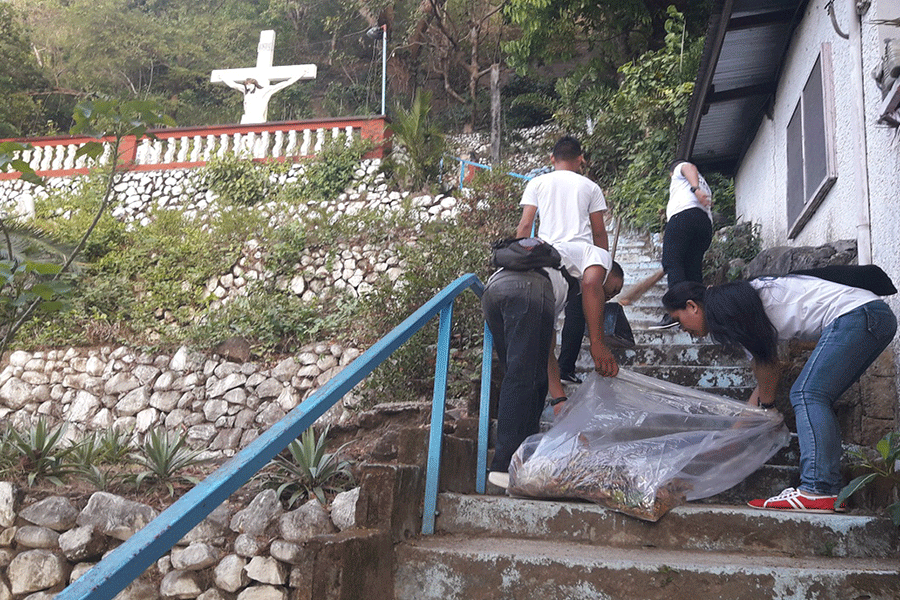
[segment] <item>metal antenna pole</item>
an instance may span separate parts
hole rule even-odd
[[[381,109],[381,115],[386,116],[386,68],[387,54],[386,50],[387,40],[387,36],[386,23],[381,26],[382,30],[382,86]]]

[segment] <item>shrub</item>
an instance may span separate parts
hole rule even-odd
[[[273,469],[265,473],[269,486],[275,487],[279,498],[288,493],[287,506],[291,507],[297,502],[313,496],[324,506],[327,502],[326,493],[331,494],[348,489],[354,481],[350,468],[350,463],[340,459],[340,452],[347,444],[343,445],[334,452],[326,452],[326,440],[330,428],[326,427],[318,438],[312,428],[305,430],[299,439],[290,443],[287,449],[275,457]]]
[[[864,488],[881,480],[885,481],[889,487],[893,502],[887,507],[887,511],[895,525],[900,526],[900,501],[896,495],[900,487],[900,471],[898,471],[898,461],[900,461],[900,432],[890,432],[881,439],[876,445],[874,453],[867,450],[853,450],[848,452],[854,460],[858,469],[864,473],[855,478],[841,490],[835,502],[836,507]]]
[[[139,488],[145,481],[154,486],[162,486],[166,488],[170,496],[174,496],[174,484],[181,482],[186,482],[192,484],[198,483],[198,478],[181,474],[184,469],[201,464],[206,461],[200,457],[201,451],[191,450],[185,446],[186,436],[182,434],[170,436],[163,427],[149,431],[146,435],[144,443],[139,446],[138,451],[130,455],[133,462],[145,468],[134,476],[134,483]]]
[[[201,171],[202,180],[210,191],[215,192],[224,202],[242,206],[253,206],[265,200],[273,190],[271,175],[279,163],[258,163],[252,160],[227,152],[224,157],[213,157]]]

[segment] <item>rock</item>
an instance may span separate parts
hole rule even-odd
[[[171,551],[171,563],[173,568],[177,570],[194,571],[198,571],[214,565],[218,560],[218,552],[211,546],[202,542],[195,542],[182,549],[176,548]]]
[[[43,549],[27,550],[19,554],[13,559],[8,568],[8,577],[10,581],[12,594],[17,595],[47,589],[65,583],[69,574],[69,566],[61,556],[49,550]]]
[[[96,530],[92,525],[88,525],[71,529],[61,534],[58,539],[59,547],[68,560],[72,562],[79,562],[101,556],[106,551],[108,538]]]
[[[360,488],[358,487],[351,490],[339,493],[334,499],[331,506],[331,520],[338,529],[342,531],[356,526],[356,507],[360,492]]]
[[[115,407],[116,413],[122,416],[133,416],[142,411],[150,406],[150,399],[151,395],[149,386],[140,386],[128,392],[117,402]]]
[[[78,515],[78,511],[66,497],[52,496],[21,509],[20,516],[27,521],[35,525],[49,528],[60,532],[68,530],[75,526]]]
[[[247,362],[251,354],[251,348],[249,342],[245,339],[241,337],[233,337],[227,339],[216,346],[214,352],[230,361],[241,363]]]
[[[174,570],[166,574],[163,578],[159,589],[160,593],[164,598],[184,600],[195,598],[199,596],[202,592],[197,574],[193,572]]]
[[[96,564],[94,563],[86,563],[82,562],[84,563],[79,563],[74,566],[70,574],[69,582],[70,584],[75,581],[79,578],[91,568]]]
[[[223,379],[210,378],[207,382],[206,388],[207,394],[209,398],[216,398],[221,397],[230,390],[243,385],[246,381],[246,376],[240,373],[231,373]]]
[[[14,525],[16,517],[15,506],[16,508],[16,492],[14,486],[8,482],[0,482],[0,527],[8,528]]]
[[[39,548],[52,549],[58,547],[58,542],[60,534],[49,528],[31,525],[33,526],[27,526],[19,527],[16,532],[15,539],[16,543],[21,547],[34,549]]]
[[[277,539],[272,541],[269,548],[269,552],[271,556],[282,562],[294,565],[299,564],[305,560],[303,546],[284,540]]]
[[[105,393],[118,396],[129,392],[141,386],[140,380],[135,376],[129,372],[117,372],[109,378],[104,385],[104,389]]]
[[[0,398],[7,407],[14,410],[20,410],[31,400],[31,386],[18,378],[14,377],[6,381],[0,388]]]
[[[276,520],[284,511],[277,497],[275,490],[270,489],[260,492],[246,508],[237,512],[231,520],[230,527],[234,532],[247,534],[253,536],[259,536],[263,534],[272,522]]]
[[[115,596],[114,600],[159,600],[160,596],[160,592],[158,588],[150,582],[140,579],[136,579],[117,595]]]
[[[287,596],[286,591],[280,588],[268,585],[263,585],[245,588],[237,597],[237,600],[286,600]]]
[[[70,422],[79,423],[83,423],[93,417],[101,406],[100,399],[95,395],[85,390],[80,390],[69,407],[66,419]]]
[[[281,515],[278,520],[278,529],[281,537],[290,542],[302,542],[316,536],[333,533],[337,530],[323,507],[317,500],[312,499],[296,510]]]
[[[242,533],[235,538],[234,547],[235,553],[242,557],[249,558],[255,557],[261,553],[264,547],[256,537]]]
[[[215,509],[210,514],[183,537],[178,543],[182,545],[189,545],[195,542],[203,542],[215,545],[223,545],[225,536],[228,534],[228,528],[231,517],[231,510],[226,503],[222,503]]]
[[[244,570],[247,562],[244,558],[235,554],[229,554],[223,558],[215,568],[213,572],[213,582],[219,588],[227,592],[235,592],[248,584],[249,578]]]
[[[105,492],[96,492],[91,497],[87,505],[79,515],[76,522],[80,526],[93,525],[101,532],[111,537],[124,541],[145,526],[157,516],[157,511],[144,504],[127,500]]]
[[[197,600],[227,600],[220,591],[214,588],[207,590],[197,597]]]
[[[289,382],[296,373],[300,366],[294,358],[287,358],[278,363],[272,370],[271,373],[274,378],[284,383]]]
[[[274,558],[270,557],[256,556],[243,568],[251,580],[266,584],[281,585],[285,584],[287,579],[287,571],[284,565]]]
[[[284,388],[284,386],[282,382],[275,378],[268,378],[260,384],[257,387],[255,391],[258,397],[264,400],[278,397]]]

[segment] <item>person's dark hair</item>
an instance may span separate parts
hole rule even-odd
[[[575,159],[582,155],[582,149],[578,140],[571,136],[564,136],[556,142],[552,154],[555,159],[568,161]]]
[[[688,162],[688,160],[679,158],[671,161],[667,165],[667,175],[671,175],[672,172],[677,165],[681,163]]]
[[[766,314],[761,300],[756,290],[747,281],[736,281],[717,286],[706,287],[699,283],[686,281],[676,284],[661,299],[667,311],[685,309],[690,299],[703,308],[708,332],[715,341],[725,346],[739,346],[745,348],[760,363],[774,363],[777,358],[777,332]]]
[[[617,276],[624,279],[624,272],[621,266],[617,261],[613,261],[610,271],[609,275]]]

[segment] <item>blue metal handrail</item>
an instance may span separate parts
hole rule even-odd
[[[159,516],[113,551],[108,556],[56,596],[57,600],[110,600],[181,539],[195,526],[309,427],[324,413],[436,315],[440,314],[439,330],[428,458],[423,533],[433,533],[440,460],[441,442],[448,364],[452,308],[455,298],[469,288],[481,297],[485,287],[475,274],[466,274],[450,284],[308,398],[163,512]],[[489,331],[485,325],[485,334],[479,426],[476,490],[483,494],[487,451],[488,397],[492,343]]]
[[[475,162],[455,156],[450,156],[448,157],[460,163],[459,180],[459,188],[462,189],[464,188],[466,170],[468,166],[488,170],[493,170],[492,166]],[[524,175],[512,172],[507,172],[507,175],[527,181],[534,177],[530,175]],[[443,157],[441,160],[441,169],[443,166]]]

